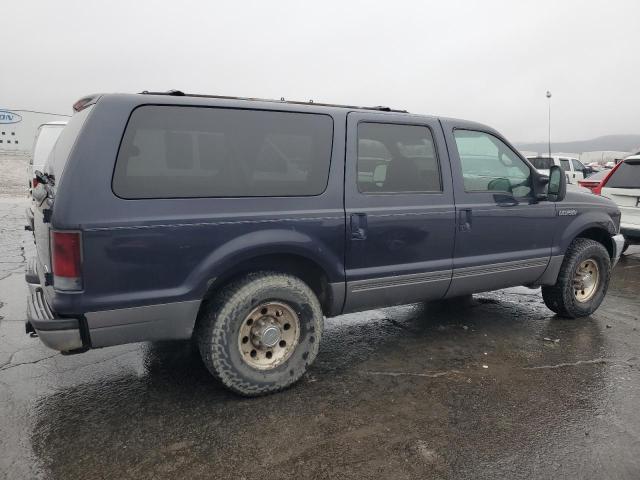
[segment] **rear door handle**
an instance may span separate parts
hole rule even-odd
[[[470,231],[472,227],[472,209],[460,209],[459,214],[458,221],[459,231],[463,232]]]
[[[365,240],[367,237],[367,217],[365,213],[352,213],[350,219],[351,239],[356,240]]]

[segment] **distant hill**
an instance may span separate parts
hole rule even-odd
[[[588,140],[565,142],[554,142],[552,139],[552,150],[555,152],[571,152],[580,153],[594,151],[609,151],[636,152],[640,151],[640,135],[607,135]],[[538,142],[536,143],[516,143],[516,146],[521,150],[539,152],[545,152],[548,148],[547,142]]]

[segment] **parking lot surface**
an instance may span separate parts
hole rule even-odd
[[[60,479],[111,478],[260,478],[368,478],[421,479],[640,478],[640,302],[640,248],[632,247],[616,268],[605,303],[592,317],[579,320],[559,319],[544,307],[539,290],[520,288],[476,295],[473,300],[385,309],[328,319],[319,358],[300,383],[282,393],[255,399],[243,399],[226,391],[209,375],[189,342],[131,344],[64,357],[24,334],[25,308],[24,261],[35,252],[30,232],[23,231],[26,198],[6,195],[0,197],[0,478],[49,478]]]

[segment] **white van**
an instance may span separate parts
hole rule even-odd
[[[580,180],[586,177],[586,172],[591,170],[586,167],[575,157],[556,155],[550,156],[530,156],[526,157],[541,174],[549,175],[549,168],[553,165],[560,166],[566,173],[568,183],[575,184]]]
[[[625,236],[625,247],[623,251],[627,248],[629,244],[640,244],[640,155],[633,155],[626,158],[615,166],[603,184],[601,195],[612,200],[619,206],[621,213],[621,217],[620,232]]]
[[[29,193],[31,199],[31,191],[34,186],[35,172],[43,170],[45,163],[57,140],[60,134],[66,125],[67,121],[54,121],[40,125],[35,136],[34,144],[31,157],[27,166],[27,177]],[[27,229],[33,230],[33,200],[26,211],[27,222],[28,220]]]

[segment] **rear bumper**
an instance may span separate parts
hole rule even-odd
[[[625,238],[622,234],[618,234],[612,237],[614,245],[614,254],[612,258],[612,269],[617,264],[624,248]]]
[[[28,262],[25,278],[29,288],[29,294],[27,300],[27,313],[26,332],[34,331],[43,343],[48,347],[61,352],[68,352],[82,350],[85,346],[82,339],[80,321],[76,318],[61,318],[55,314],[47,303],[42,290],[37,280],[37,274],[34,270],[35,262]]]

